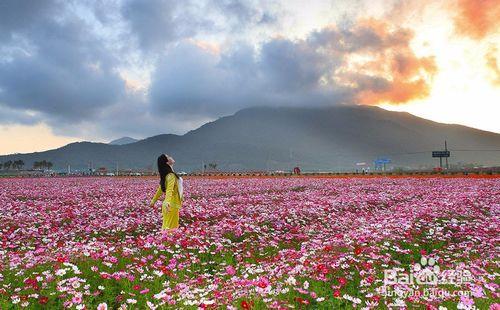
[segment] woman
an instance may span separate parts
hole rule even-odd
[[[160,184],[155,195],[151,201],[150,206],[153,207],[162,194],[165,193],[165,198],[162,204],[162,211],[163,219],[162,230],[166,230],[178,228],[179,224],[179,210],[181,206],[183,198],[182,191],[182,179],[174,172],[172,168],[175,162],[173,158],[167,155],[163,154],[158,157],[157,162],[158,170],[160,177]]]

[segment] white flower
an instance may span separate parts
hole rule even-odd
[[[309,282],[307,281],[305,281],[303,285],[303,288],[307,290],[309,287]]]
[[[296,284],[296,280],[293,276],[289,276],[288,279],[285,280],[285,283],[289,285],[295,286]]]
[[[127,303],[132,304],[136,304],[137,302],[137,300],[133,299],[127,299]]]
[[[166,297],[167,295],[165,292],[161,292],[156,294],[153,296],[155,299],[162,299]]]
[[[64,276],[66,273],[66,269],[58,269],[55,273],[55,275],[60,276]]]
[[[104,286],[100,285],[98,287],[99,290],[103,290],[106,288]]]

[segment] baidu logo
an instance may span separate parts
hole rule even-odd
[[[384,271],[384,285],[401,284],[416,284],[420,285],[424,284],[431,285],[436,285],[439,283],[440,275],[441,271],[434,258],[421,257],[420,262],[412,266],[410,273],[402,272],[398,272],[398,269],[388,269]]]
[[[409,285],[415,284],[420,285],[434,285],[444,284],[459,285],[472,282],[472,275],[470,271],[465,269],[449,270],[441,270],[434,258],[421,257],[420,262],[413,265],[410,269],[409,273],[401,268],[388,269],[384,270],[384,285],[404,284]]]
[[[417,284],[428,284],[437,285],[439,281],[440,275],[440,267],[436,263],[435,259],[431,258],[427,259],[427,258],[423,256],[420,261],[420,263],[416,263],[413,267]]]

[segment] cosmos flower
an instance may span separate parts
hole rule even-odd
[[[298,308],[307,303],[340,301],[350,307],[384,308],[396,302],[409,307],[450,301],[464,308],[485,304],[493,309],[499,305],[493,303],[498,296],[498,276],[492,267],[496,264],[500,205],[496,196],[500,189],[500,180],[493,178],[360,178],[345,179],[303,177],[299,178],[227,178],[216,179],[186,178],[185,203],[180,210],[180,228],[174,232],[161,234],[161,210],[152,210],[147,203],[157,183],[153,178],[102,178],[0,179],[0,303],[20,305],[50,305],[56,300],[67,307],[105,308],[112,303],[119,307],[155,308],[212,307],[249,309],[262,304],[271,309]],[[450,295],[428,300],[419,294],[405,299],[389,298],[384,293],[409,291],[410,285],[384,284],[383,271],[394,267],[400,274],[412,269],[412,265],[420,262],[422,253],[436,264],[424,268],[433,271],[435,265],[454,276],[454,290],[470,290],[472,295],[468,299]],[[425,287],[417,285],[414,289],[422,292]]]

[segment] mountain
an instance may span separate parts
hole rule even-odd
[[[108,143],[111,145],[123,145],[133,143],[139,141],[139,140],[129,137],[124,137],[117,139],[110,142]]]
[[[451,152],[450,164],[461,162],[485,165],[500,165],[500,153],[487,150],[500,150],[500,134],[483,131],[459,125],[442,124],[420,118],[404,112],[392,112],[376,107],[342,105],[322,108],[284,108],[258,107],[241,110],[233,115],[219,118],[183,135],[162,134],[124,145],[85,142],[73,143],[57,149],[37,153],[0,156],[0,162],[21,159],[30,167],[33,161],[46,160],[53,162],[56,169],[64,169],[69,163],[73,169],[87,169],[90,160],[94,167],[123,168],[154,168],[157,155],[164,153],[170,154],[176,158],[176,169],[187,171],[200,170],[203,164],[215,162],[219,170],[288,170],[297,165],[303,170],[354,170],[358,161],[372,164],[374,159],[383,156],[391,158],[393,167],[435,167],[439,161],[431,156],[431,151],[443,149],[445,139]]]

